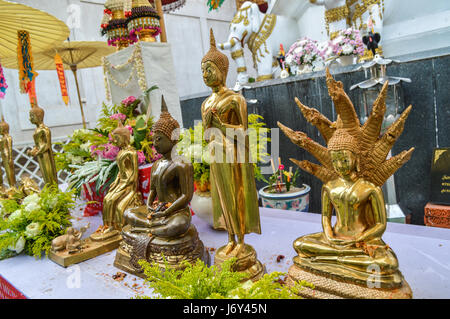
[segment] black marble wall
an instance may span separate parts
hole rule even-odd
[[[413,224],[423,225],[424,208],[430,197],[430,173],[432,152],[435,147],[450,147],[450,74],[450,55],[391,65],[387,69],[389,75],[412,78],[412,83],[403,83],[406,107],[412,103],[413,109],[406,123],[403,134],[399,139],[393,149],[393,156],[412,147],[416,148],[411,160],[395,174],[397,199],[405,214],[411,214],[411,220]],[[292,129],[302,131],[315,140],[325,144],[317,129],[305,121],[293,98],[298,97],[305,105],[316,108],[330,119],[335,120],[335,114],[326,86],[324,72],[319,72],[309,76],[304,76],[280,80],[274,80],[255,84],[249,89],[244,89],[243,93],[247,99],[258,99],[257,103],[248,105],[248,113],[256,113],[263,116],[268,127],[277,129],[277,120]],[[356,71],[354,66],[332,71],[336,80],[342,81],[346,90],[359,113],[358,90],[349,91],[351,86],[365,79],[364,71]],[[280,155],[285,166],[294,166],[288,159],[293,158],[301,160],[305,159],[316,162],[314,158],[305,151],[294,145],[280,131]],[[181,101],[184,127],[192,127],[195,120],[201,120],[200,107],[206,95]],[[301,176],[302,182],[312,186],[310,212],[320,213],[320,203],[321,181],[302,171]],[[258,187],[264,186],[260,182]]]

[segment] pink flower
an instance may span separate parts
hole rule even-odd
[[[133,135],[133,129],[130,125],[126,125],[125,128],[127,128],[130,132],[131,135]]]
[[[126,115],[121,113],[117,113],[112,115],[111,114],[110,119],[115,120],[125,121],[126,117]]]
[[[128,106],[136,101],[136,98],[133,96],[129,96],[128,98],[124,99],[121,103],[127,106]]]
[[[146,158],[143,152],[142,151],[138,151],[137,153],[138,157],[138,165],[142,165],[145,164],[146,160]]]
[[[115,160],[120,150],[120,148],[110,143],[104,145],[105,149],[102,153],[101,156],[106,159]]]
[[[284,168],[284,165],[280,164],[278,169],[280,170],[284,170],[285,166]]]

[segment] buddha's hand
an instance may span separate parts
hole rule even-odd
[[[30,156],[36,156],[37,151],[34,147],[33,149],[27,150],[27,155]]]
[[[353,240],[341,239],[333,237],[331,238],[329,238],[329,242],[334,245],[336,246],[345,247],[349,247],[354,246],[356,242]]]

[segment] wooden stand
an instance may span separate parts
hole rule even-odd
[[[440,205],[436,204],[428,203],[425,207],[424,221],[426,226],[438,227],[445,228],[450,228],[450,206]]]

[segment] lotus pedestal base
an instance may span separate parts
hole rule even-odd
[[[294,264],[290,267],[286,281],[288,285],[294,286],[295,282],[303,280],[314,285],[315,289],[305,287],[300,292],[300,296],[310,299],[412,299],[412,292],[410,287],[404,279],[400,288],[392,289],[385,289],[369,288],[366,286],[357,285],[353,283],[341,281],[325,276],[313,273],[302,268]]]

